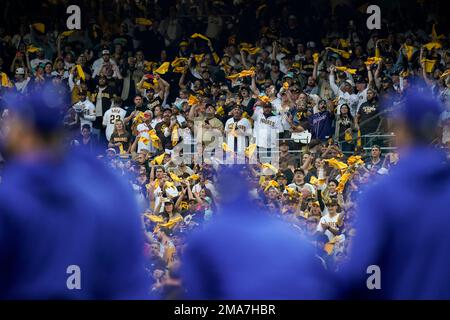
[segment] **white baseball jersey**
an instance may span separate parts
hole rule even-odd
[[[112,134],[114,130],[115,124],[115,122],[119,120],[124,121],[125,116],[127,112],[123,109],[119,107],[112,107],[106,111],[103,117],[103,124],[106,128],[105,132],[106,134],[107,140],[109,141]]]
[[[327,215],[322,216],[317,226],[316,231],[320,232],[324,232],[324,229],[321,224],[323,224],[322,223],[331,225],[331,227],[336,228],[338,228],[337,224],[340,214],[335,214],[332,218],[329,214],[325,214]],[[329,240],[330,240],[334,238],[334,234],[332,233],[328,230],[326,230],[325,232],[325,236],[326,234]]]
[[[96,119],[96,114],[95,105],[87,99],[84,101],[80,101],[73,105],[74,110],[83,110],[80,114],[80,131],[83,126],[83,125],[88,124],[91,128],[92,130],[93,123]]]
[[[261,107],[257,107],[252,117],[254,120],[254,127],[253,136],[255,137],[257,146],[265,148],[275,148],[277,145],[278,133],[283,132],[283,128],[282,121],[281,117],[273,115],[266,117],[264,115]]]
[[[225,131],[227,140],[227,144],[231,149],[240,154],[244,154],[245,150],[249,143],[249,139],[252,133],[252,128],[250,122],[245,118],[241,118],[238,122],[232,117],[226,121],[225,126]],[[232,134],[233,130],[233,126],[234,128],[235,135]]]

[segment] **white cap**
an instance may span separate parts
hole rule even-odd
[[[16,69],[16,74],[20,75],[24,75],[25,73],[25,72],[24,68],[20,67]]]
[[[102,51],[102,55],[108,54],[109,56],[110,52],[108,49],[106,49]]]

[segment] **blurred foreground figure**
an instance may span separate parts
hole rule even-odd
[[[264,212],[254,206],[248,196],[249,189],[244,176],[235,169],[225,169],[219,176],[220,207],[218,214],[206,228],[190,238],[183,260],[184,265],[182,273],[188,299],[315,299],[323,297],[330,292],[325,288],[330,282],[318,258],[316,258],[314,248],[291,229],[289,225],[269,216]]]
[[[357,232],[352,249],[350,263],[344,270],[342,283],[349,291],[340,291],[345,298],[418,299],[450,299],[450,282],[449,278],[450,262],[450,166],[442,149],[429,146],[435,137],[439,116],[442,111],[439,103],[431,98],[431,94],[410,93],[394,116],[396,134],[400,150],[400,160],[395,168],[386,176],[373,185],[367,188],[359,203],[358,223],[356,227]],[[374,272],[367,273],[367,269],[371,264],[380,267],[380,279],[381,289],[368,289],[366,281]],[[376,281],[369,280],[373,285]]]
[[[28,98],[13,96],[9,97],[11,120],[9,131],[2,148],[7,156],[7,165],[0,189],[0,299],[123,299],[142,298],[144,290],[141,232],[135,203],[125,184],[97,160],[81,154],[70,153],[61,147],[60,114],[62,101],[50,90],[45,90]]]

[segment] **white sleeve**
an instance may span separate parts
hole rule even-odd
[[[107,111],[106,111],[103,117],[103,119],[102,123],[104,127],[106,127],[108,123],[108,119],[110,114],[109,110]]]
[[[318,232],[322,232],[323,234],[324,230],[321,224],[324,223],[325,223],[325,221],[324,217],[321,217],[321,218],[316,228],[317,233]]]
[[[262,108],[259,106],[257,106],[254,111],[253,116],[252,114],[252,119],[255,119],[253,120],[258,121],[260,116],[262,113]]]
[[[245,125],[246,129],[245,131],[246,135],[251,136],[252,134],[252,127],[250,123],[246,118],[245,120]]]
[[[121,110],[120,113],[120,117],[123,122],[126,116],[126,111],[125,110]]]
[[[96,119],[96,117],[95,106],[91,103],[84,108],[87,108],[88,112],[88,113],[83,115],[84,119],[91,121],[95,121]]]
[[[231,118],[226,121],[224,130],[227,135],[231,130],[228,128],[230,123]]]
[[[329,80],[330,86],[332,90],[335,95],[339,95],[340,93],[340,89],[338,87],[335,82],[335,76],[330,73],[329,78]]]

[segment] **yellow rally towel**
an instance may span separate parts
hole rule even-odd
[[[223,107],[224,106],[219,105],[221,106],[218,106],[216,110],[216,114],[218,114],[218,115],[223,117],[225,115],[225,111]]]
[[[405,44],[404,46],[406,54],[408,61],[411,60],[415,48],[412,46],[407,45]]]
[[[76,67],[77,72],[79,76],[81,79],[81,80],[85,81],[85,74],[81,66],[82,65],[77,64]]]
[[[259,96],[258,99],[259,99],[265,103],[270,103],[271,101],[269,97],[265,95],[261,96]]]
[[[174,173],[172,172],[169,173],[169,174],[171,178],[174,182],[179,182],[177,183],[184,181],[181,178]]]
[[[375,57],[377,58],[381,58],[381,56],[380,49],[377,47],[376,46],[375,53]]]
[[[349,59],[350,57],[350,53],[346,51],[330,47],[326,47],[326,49],[328,49],[336,53],[346,59]]]
[[[194,95],[190,95],[188,99],[188,105],[190,106],[200,103],[199,99],[195,96]]]
[[[380,60],[381,62],[381,58],[377,57],[369,57],[365,62],[366,65],[370,65],[374,64],[379,63]]]
[[[195,181],[201,178],[200,177],[198,174],[194,174],[190,176],[185,180],[190,180]]]
[[[253,55],[257,53],[262,49],[258,47],[253,47],[251,48],[243,48],[240,50],[244,51],[248,52],[248,53]]]
[[[1,86],[4,87],[12,87],[12,85],[7,75],[7,74],[2,72],[1,75]]]
[[[295,189],[291,188],[286,186],[285,189],[287,192],[289,196],[294,196],[297,192],[296,193]]]
[[[357,70],[358,69],[353,69],[346,67],[341,67],[337,66],[336,69],[336,70],[344,72],[347,72],[353,75],[356,74]]]
[[[278,173],[278,169],[274,167],[274,166],[269,163],[264,163],[260,166],[264,169],[265,168],[272,170],[275,173],[273,174],[277,174]]]
[[[264,190],[265,191],[266,191],[270,188],[272,187],[277,188],[279,187],[279,184],[274,180],[270,180]]]
[[[253,47],[251,44],[247,43],[241,43],[239,47],[240,47],[241,50],[249,53],[250,54],[255,54],[257,53],[262,49],[258,47]]]
[[[243,70],[240,72],[226,77],[226,78],[231,80],[235,79],[249,76],[253,76],[255,73],[254,68],[252,68],[248,70]]]
[[[163,223],[164,221],[165,220],[161,217],[153,214],[149,214],[147,213],[143,215],[151,221],[157,223]]]
[[[438,61],[436,60],[422,59],[421,62],[424,62],[425,66],[425,70],[427,73],[431,73],[433,71],[435,64]]]
[[[42,23],[36,23],[32,24],[32,26],[33,28],[41,33],[45,33],[45,25]]]
[[[256,149],[257,145],[255,144],[250,144],[245,150],[245,155],[246,157],[251,158],[251,157]]]
[[[335,159],[336,158],[332,158],[330,159],[324,159],[325,163],[326,161],[328,165],[332,167],[340,170],[344,170],[348,168],[348,165],[342,162]]]
[[[284,82],[283,84],[283,88],[284,90],[288,90],[289,88],[289,83],[288,82]]]
[[[184,71],[184,67],[174,67],[173,72],[176,73],[183,73]]]
[[[210,41],[208,40],[210,39],[205,36],[199,33],[195,33],[191,35],[191,38],[200,38],[206,41]]]
[[[352,173],[346,172],[341,176],[341,178],[337,187],[336,190],[339,193],[343,192],[345,186],[349,179]]]
[[[164,189],[176,188],[172,182],[166,181],[164,185]]]
[[[176,146],[179,141],[178,129],[178,125],[174,125],[172,131],[171,139],[172,145],[172,146]]]
[[[170,63],[168,62],[164,62],[162,65],[157,68],[154,72],[160,74],[165,74],[169,69]]]
[[[357,147],[361,147],[362,145],[361,133],[359,129],[357,133]]]
[[[184,220],[183,219],[183,218],[179,216],[177,216],[177,217],[170,220],[167,223],[159,224],[160,227],[169,228],[169,229],[173,228],[176,224]]]
[[[316,64],[319,60],[319,54],[318,53],[314,53],[313,56],[313,60]]]
[[[364,164],[364,162],[361,157],[362,156],[350,156],[347,160],[347,164],[350,166],[357,164]]]
[[[152,25],[152,21],[148,19],[144,18],[136,18],[135,23],[139,25],[148,26]]]
[[[422,47],[424,47],[428,50],[437,49],[439,49],[443,46],[440,43],[436,42],[430,42],[426,44]]]
[[[148,145],[150,141],[150,140],[143,136],[142,136],[139,138],[139,142],[141,142],[145,144],[146,145]]]
[[[183,62],[188,61],[188,59],[183,57],[177,57],[176,59],[171,62],[171,66],[174,67],[176,67],[183,63]]]
[[[27,52],[32,53],[33,53],[39,50],[39,48],[32,45],[29,45],[27,48]]]
[[[158,148],[160,148],[160,140],[156,133],[157,132],[153,129],[148,132],[150,137],[151,138],[153,147]]]
[[[353,139],[352,134],[347,131],[345,131],[344,135],[344,139],[347,143],[351,143],[352,139]]]
[[[75,30],[67,30],[69,31],[65,31],[60,34],[60,38],[67,37],[71,35],[73,33],[74,33]]]
[[[122,155],[126,153],[124,149],[123,150],[123,146],[122,142],[119,146],[120,154]]]
[[[234,153],[234,152],[226,143],[222,143],[222,148],[225,152]]]
[[[153,85],[147,82],[144,82],[142,85],[142,86],[144,89],[148,89],[153,88]]]
[[[155,157],[151,162],[153,164],[161,165],[163,161],[166,154],[164,153],[163,153],[160,155]]]

